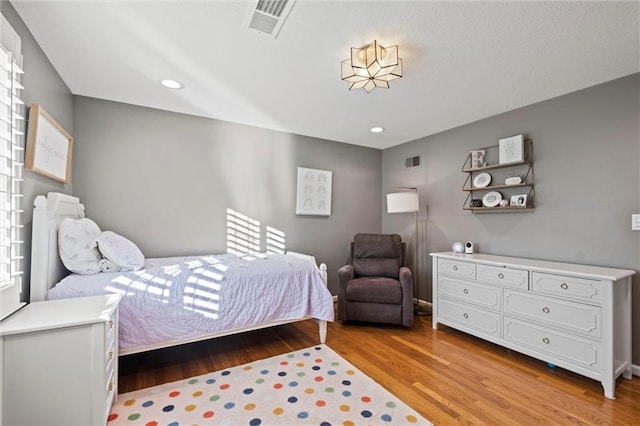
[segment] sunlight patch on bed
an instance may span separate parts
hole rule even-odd
[[[198,274],[202,275],[207,278],[211,279],[218,282],[223,280],[222,279],[224,278],[223,274],[218,273],[213,271],[202,268],[194,271],[194,274]],[[188,282],[193,282],[190,280],[196,279],[196,278],[192,276],[193,277],[189,277]]]
[[[136,293],[129,290],[145,292],[162,298],[163,303],[167,303],[167,300],[170,294],[171,281],[160,277],[145,273],[140,273],[139,276],[142,280],[134,280],[125,276],[120,275],[112,280],[111,282],[115,286],[109,286],[109,288],[118,293],[131,296]],[[127,290],[118,288],[119,286],[127,288]]]
[[[173,277],[174,277],[180,274],[182,270],[179,264],[173,264],[175,265],[165,266],[162,268],[164,273]]]

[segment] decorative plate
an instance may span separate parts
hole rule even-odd
[[[482,200],[484,206],[487,207],[494,207],[498,205],[502,199],[502,195],[498,192],[497,191],[493,191],[486,194],[485,194]]]
[[[488,173],[484,172],[475,176],[475,177],[473,181],[474,187],[479,188],[483,188],[489,185],[491,181],[491,175]]]

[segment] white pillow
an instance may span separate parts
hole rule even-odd
[[[60,225],[58,233],[58,244],[60,257],[64,265],[69,271],[79,274],[93,274],[101,272],[99,262],[102,257],[100,253],[92,244],[93,240],[101,233],[100,229],[97,224],[90,219],[86,218],[77,219],[65,218]]]
[[[119,271],[136,271],[144,268],[144,255],[134,243],[122,236],[111,231],[106,231],[95,237],[90,246],[96,247],[104,258],[110,261]],[[109,271],[114,270],[108,267]]]

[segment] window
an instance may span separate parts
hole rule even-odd
[[[22,194],[24,147],[24,106],[21,97],[23,87],[20,83],[22,72],[21,66],[20,39],[4,17],[0,16],[1,37],[0,42],[0,300],[0,320],[20,307],[20,295],[22,288],[22,277],[23,271],[21,203]]]

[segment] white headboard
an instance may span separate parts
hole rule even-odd
[[[68,217],[75,218],[81,218],[85,217],[84,206],[77,197],[59,193],[49,192],[47,197],[41,195],[36,197],[34,202],[32,238],[30,290],[30,302],[45,300],[46,292],[69,273],[62,263],[58,250],[58,228],[63,219]]]

